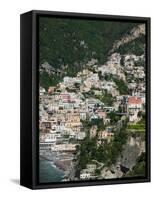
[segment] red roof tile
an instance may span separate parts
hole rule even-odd
[[[142,102],[142,101],[140,97],[132,96],[133,97],[129,97],[128,102],[128,104],[141,104]]]

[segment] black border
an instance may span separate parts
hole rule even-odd
[[[80,13],[63,12],[43,11],[34,10],[30,12],[32,17],[32,76],[32,148],[32,180],[31,178],[32,183],[29,187],[32,189],[38,189],[66,187],[87,186],[101,185],[116,184],[136,183],[147,182],[151,182],[151,149],[150,126],[151,118],[150,114],[151,104],[151,95],[150,97],[151,89],[150,87],[151,83],[151,73],[150,69],[151,49],[150,45],[151,41],[150,28],[151,22],[150,24],[151,19],[147,17],[139,17],[111,15],[90,14]],[[39,65],[39,22],[39,17],[43,17],[47,17],[68,18],[80,19],[99,20],[113,21],[132,22],[145,23],[146,25],[146,67],[147,65],[146,72],[146,110],[147,116],[146,127],[147,131],[146,146],[147,160],[146,165],[147,163],[146,172],[146,177],[137,177],[114,179],[97,180],[83,181],[78,181],[45,183],[39,183],[39,125],[38,127],[39,119],[39,112],[38,108],[39,104],[39,69],[38,71]]]

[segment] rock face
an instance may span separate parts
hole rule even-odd
[[[103,168],[101,172],[101,178],[106,179],[119,178],[123,176],[123,173],[119,165],[115,165],[117,166],[111,166],[110,168],[106,167]]]
[[[121,38],[121,40],[116,41],[113,46],[112,50],[109,52],[112,53],[122,45],[132,41],[133,40],[141,36],[141,35],[145,35],[145,26],[146,25],[142,24],[136,27],[131,30],[130,34],[128,34]]]
[[[127,144],[124,147],[124,149],[120,158],[119,157],[119,162],[121,166],[129,169],[133,169],[131,168],[134,167],[136,163],[136,161],[139,155],[141,155],[142,152],[145,152],[145,145],[143,141],[142,141],[140,137],[135,137],[137,138],[132,137],[131,136],[128,140]]]
[[[41,73],[44,72],[48,73],[50,75],[55,75],[53,74],[60,75],[65,74],[63,73],[65,72],[59,69],[57,69],[52,66],[47,62],[44,62],[40,67],[40,71]]]
[[[140,150],[138,146],[136,144],[132,146],[132,145],[127,144],[126,146],[125,144],[124,152],[123,150],[122,156],[120,160],[121,165],[125,167],[130,169],[136,164],[136,160],[140,152]]]
[[[118,178],[123,177],[123,175],[124,175],[136,165],[137,159],[141,154],[143,152],[145,152],[145,143],[146,142],[142,141],[141,137],[129,137],[129,138],[126,145],[124,145],[123,151],[121,155],[117,161],[117,163],[108,168],[109,167],[104,167],[101,171],[101,178],[105,179]]]

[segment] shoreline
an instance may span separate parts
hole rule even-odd
[[[53,161],[53,159],[46,158],[46,157],[41,155],[40,158],[42,161],[44,160],[49,162],[51,166],[64,174],[62,178],[62,182],[64,179],[69,179],[72,170],[73,169],[69,170],[59,164],[59,162],[63,162],[63,160],[59,160]]]
[[[43,160],[48,161],[52,167],[63,173],[63,175],[62,182],[64,179],[64,181],[68,180],[69,181],[75,180],[76,168],[76,164],[74,163],[72,158],[67,158],[69,157],[65,155],[63,156],[57,157],[57,155],[55,154],[51,154],[48,153],[44,154],[40,154],[40,159]]]

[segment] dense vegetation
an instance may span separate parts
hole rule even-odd
[[[108,117],[109,117],[111,121],[110,120],[111,124],[115,124],[119,121],[121,117],[119,115],[118,116],[116,112],[110,112],[109,114],[108,112]]]
[[[80,71],[85,63],[93,58],[97,59],[99,63],[103,63],[106,61],[109,51],[112,47],[114,41],[118,39],[124,34],[128,33],[130,29],[131,29],[137,24],[133,23],[127,23],[107,21],[84,20],[80,19],[55,18],[41,17],[39,21],[39,48],[40,56],[39,63],[40,65],[46,61],[55,68],[59,68],[65,71],[68,76],[75,76],[76,72]],[[49,85],[50,81],[49,79],[52,79],[52,77],[46,76],[46,81],[42,80],[43,87]],[[42,78],[43,74],[40,75]]]
[[[134,176],[138,176],[136,177],[141,176],[143,176],[141,177],[145,176],[146,172],[146,157],[145,153],[143,153],[138,157],[137,162],[136,164],[130,172],[129,171],[127,175],[126,173],[126,176],[130,176],[130,177]]]
[[[97,140],[98,140],[97,136],[93,138],[90,138],[88,134],[85,139],[84,139],[79,147],[78,146],[77,152],[81,152],[78,155],[78,169],[80,170],[86,167],[86,163],[87,164],[93,161],[91,160],[96,160],[103,163],[107,166],[109,166],[114,163],[115,163],[117,158],[121,153],[123,149],[123,145],[126,143],[128,135],[127,134],[125,130],[126,128],[126,124],[124,124],[122,128],[118,131],[116,133],[113,141],[108,144],[109,143],[105,143],[102,145],[97,146]]]
[[[144,54],[145,49],[144,44],[146,43],[145,41],[145,37],[144,35],[140,37],[135,39],[136,40],[132,40],[132,41],[121,46],[115,51],[123,55],[126,54],[131,53],[129,54],[134,54],[139,56],[143,54]]]
[[[43,86],[46,90],[50,87],[48,86],[56,86],[59,82],[61,79],[60,77],[56,75],[52,76],[50,76],[47,72],[43,71],[45,72],[41,73],[40,78],[40,85]]]
[[[109,93],[105,90],[103,90],[102,95],[95,95],[95,98],[99,99],[102,103],[104,103],[105,106],[112,106],[114,101],[114,99],[112,95],[112,94]]]
[[[132,23],[126,23],[106,21],[85,20],[77,19],[64,19],[42,17],[40,20],[40,63],[46,61],[55,67],[59,67],[59,66],[68,64],[71,65],[76,62],[79,64],[82,62],[87,61],[93,57],[98,59],[100,62],[104,62],[108,53],[112,46],[114,41],[120,38],[125,32],[125,34],[136,24]]]
[[[134,136],[138,137],[141,137],[143,141],[144,139],[145,141],[146,133],[146,122],[144,118],[142,117],[143,118],[139,121],[133,124],[131,124],[127,125],[127,126],[126,130],[130,133],[128,134]],[[143,114],[142,115],[143,117]]]
[[[123,95],[130,93],[129,92],[128,88],[126,83],[121,79],[117,80],[119,79],[114,79],[114,81],[118,89],[118,90],[122,96]]]

